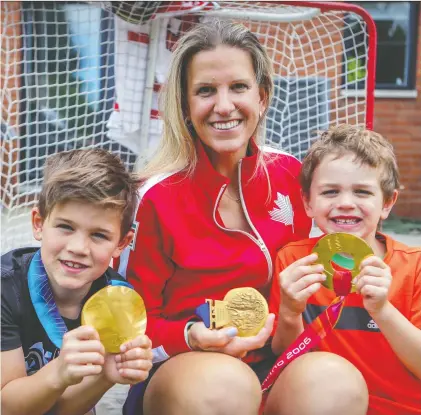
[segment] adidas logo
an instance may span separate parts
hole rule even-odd
[[[379,329],[378,325],[373,321],[375,320],[370,320],[368,324],[367,325],[368,328],[371,329],[377,329],[377,330]]]

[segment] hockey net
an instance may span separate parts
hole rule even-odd
[[[374,23],[363,9],[345,3],[293,2],[124,2],[6,2],[2,3],[1,37],[2,49],[1,189],[2,195],[2,251],[34,243],[30,231],[28,209],[35,205],[41,182],[43,164],[48,155],[69,149],[98,146],[117,153],[133,169],[139,155],[141,161],[149,157],[159,139],[161,130],[157,102],[160,87],[165,80],[172,48],[179,37],[199,22],[214,17],[242,22],[258,36],[272,59],[275,71],[275,93],[266,124],[267,145],[290,152],[302,159],[317,131],[340,122],[372,126],[376,39]]]

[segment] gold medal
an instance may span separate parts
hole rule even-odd
[[[89,325],[95,328],[99,334],[101,342],[104,346],[106,352],[113,353],[119,353],[122,344],[137,337],[145,333],[147,319],[145,306],[142,298],[136,291],[130,288],[122,286],[108,286],[100,290],[87,300],[82,310],[81,321],[83,325]]]
[[[238,336],[243,337],[248,337],[257,335],[264,326],[268,315],[268,306],[266,300],[256,289],[249,287],[243,287],[230,290],[225,296],[223,301],[206,299],[209,306],[210,322],[210,328],[217,329],[228,326],[235,326],[238,330]]]
[[[347,270],[351,273],[353,279],[358,275],[361,262],[368,256],[373,255],[373,251],[369,245],[362,239],[351,234],[339,232],[326,235],[319,240],[313,249],[318,255],[318,262],[324,266],[324,272],[326,279],[323,283],[324,286],[332,290],[334,289],[333,275],[335,274],[335,270],[332,265],[332,262]],[[350,288],[350,292],[355,292],[356,288],[353,283]]]

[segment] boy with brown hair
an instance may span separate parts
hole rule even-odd
[[[346,296],[344,308],[336,328],[322,340],[317,350],[336,354],[351,362],[362,374],[367,385],[369,395],[368,414],[407,415],[421,413],[421,247],[411,248],[378,231],[379,222],[386,219],[397,199],[399,184],[397,164],[392,146],[379,134],[356,126],[340,125],[327,130],[312,146],[303,162],[301,173],[302,194],[307,214],[314,219],[324,234],[346,232],[364,239],[372,249],[375,255],[365,258],[361,264],[360,271],[354,282],[358,293]],[[317,263],[317,254],[311,252],[320,237],[290,243],[278,252],[272,287],[270,305],[271,311],[278,314],[277,326],[271,346],[275,354],[280,355],[333,300],[337,294],[321,285],[325,278],[322,265]],[[296,360],[306,359],[307,354]]]
[[[105,392],[116,383],[135,384],[146,379],[152,364],[151,342],[146,335],[140,336],[122,345],[119,354],[106,354],[96,329],[89,326],[81,326],[80,315],[83,305],[89,297],[108,284],[125,284],[124,280],[108,266],[112,258],[117,258],[133,237],[131,226],[137,201],[137,178],[128,172],[119,157],[100,149],[65,151],[46,160],[44,179],[38,206],[32,210],[32,228],[35,239],[41,242],[41,248],[24,248],[14,250],[2,256],[1,271],[1,360],[1,407],[4,414],[35,415],[40,414],[84,414],[90,411]]]

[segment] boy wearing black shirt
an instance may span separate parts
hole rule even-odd
[[[117,258],[132,239],[131,225],[137,201],[136,197],[137,183],[134,175],[128,173],[120,160],[110,153],[98,149],[69,151],[52,156],[46,162],[43,185],[38,205],[32,212],[32,225],[34,237],[41,242],[41,249],[25,248],[11,251],[1,258],[1,335],[2,367],[1,388],[3,413],[24,415],[61,414],[82,415],[90,411],[105,392],[116,383],[137,383],[146,379],[152,364],[151,342],[146,336],[141,336],[121,346],[120,353],[115,355],[106,353],[94,327],[80,325],[80,313],[83,305],[90,296],[114,280],[123,281],[121,277],[108,267],[112,258]]]

